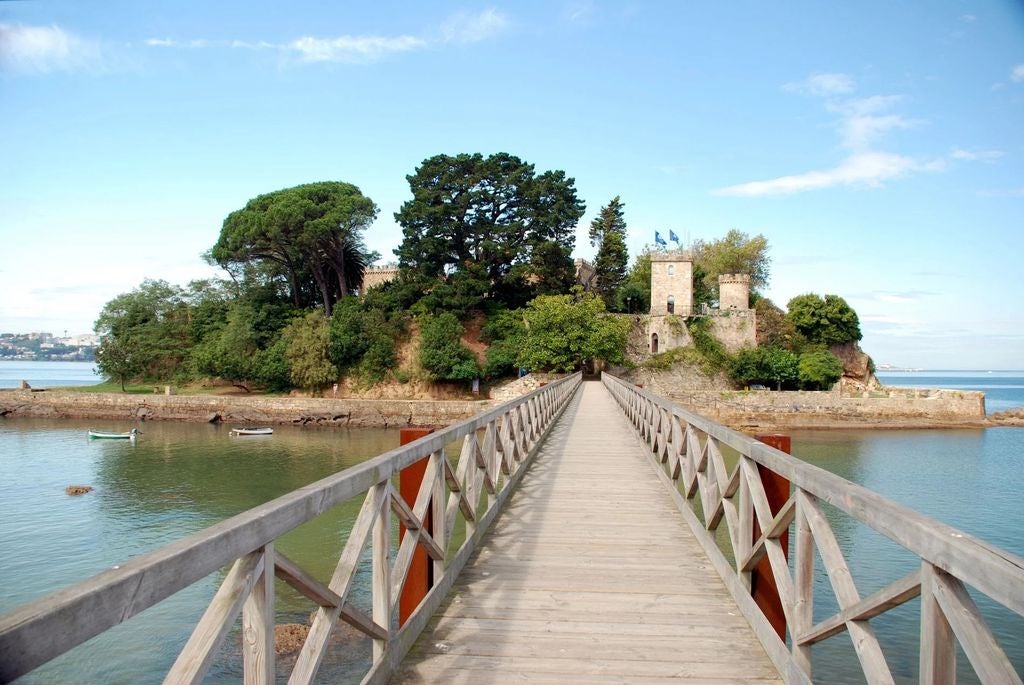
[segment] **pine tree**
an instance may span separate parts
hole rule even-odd
[[[626,225],[623,215],[624,206],[617,195],[603,208],[591,223],[589,235],[591,244],[599,247],[594,263],[598,279],[598,290],[607,307],[611,309],[615,307],[618,291],[625,281],[628,263],[628,254],[625,242],[626,232]]]

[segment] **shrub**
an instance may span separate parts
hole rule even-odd
[[[836,356],[825,350],[817,350],[801,354],[799,361],[799,380],[803,388],[815,390],[831,388],[843,375],[843,364]]]
[[[420,364],[434,380],[471,380],[480,377],[480,370],[473,353],[460,342],[463,329],[456,315],[450,312],[445,312],[435,316],[425,316],[421,322]]]

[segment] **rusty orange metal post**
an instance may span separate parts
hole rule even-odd
[[[417,546],[413,556],[406,582],[399,598],[399,621],[402,626],[413,613],[433,585],[433,566],[423,546]],[[418,494],[430,457],[425,457],[401,470],[399,478],[399,489],[401,497],[412,507]],[[433,432],[433,428],[401,428],[400,433],[400,445],[405,445]],[[426,531],[432,535],[433,531],[429,507],[423,522]],[[400,524],[399,530],[400,542],[404,537],[406,528]]]
[[[768,557],[764,555],[751,574],[751,595],[781,639],[785,640],[786,622],[781,600]],[[758,471],[772,514],[775,515],[784,506],[790,495],[790,482],[780,475],[758,464]],[[787,454],[791,453],[791,439],[789,435],[776,434],[756,435],[758,440]],[[787,530],[779,539],[784,553],[788,559],[789,534]],[[753,544],[757,541],[761,534],[760,526],[755,515],[753,525]]]

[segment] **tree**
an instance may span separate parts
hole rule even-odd
[[[818,390],[831,388],[843,375],[843,364],[837,357],[827,350],[816,350],[802,354],[799,359],[799,378],[801,385],[804,389]]]
[[[361,233],[377,218],[377,206],[353,184],[337,182],[320,182],[297,186],[258,196],[225,219],[218,241],[210,251],[210,257],[232,274],[257,264],[267,267],[264,272],[268,277],[285,279],[295,307],[306,307],[318,300],[329,317],[336,300],[359,287],[365,268],[376,256],[365,249]]]
[[[136,290],[119,295],[105,305],[94,325],[94,329],[107,346],[106,360],[99,365],[106,374],[105,365],[114,363],[114,359],[131,360],[131,364],[118,363],[119,373],[130,373],[134,377],[163,380],[182,372],[184,360],[190,346],[189,307],[180,288],[164,281],[146,279]]]
[[[723,274],[738,273],[749,274],[751,278],[751,288],[755,291],[767,286],[770,270],[770,259],[767,254],[768,246],[767,239],[761,234],[751,237],[737,229],[731,229],[724,238],[708,242],[700,240],[695,241],[693,247],[695,274],[698,267],[703,273],[703,290],[695,284],[695,302],[703,302],[702,297],[713,296],[717,301],[718,289],[718,276]]]
[[[126,391],[126,381],[140,373],[142,369],[135,355],[135,346],[127,339],[108,335],[101,337],[100,342],[95,354],[98,369],[104,375],[111,379],[115,378],[119,380],[122,392]]]
[[[435,316],[427,316],[421,322],[420,361],[421,365],[434,379],[447,380],[471,380],[480,377],[480,369],[472,352],[462,344],[460,339],[463,332],[463,328],[456,315],[450,312],[444,312]]]
[[[340,373],[345,374],[355,368],[363,379],[372,382],[379,382],[396,363],[395,337],[400,331],[381,309],[370,307],[355,297],[348,297],[340,301],[335,308],[330,323],[330,337],[328,356]]]
[[[237,387],[249,392],[249,388],[246,382],[255,378],[257,374],[256,359],[260,351],[257,333],[254,329],[255,312],[249,303],[237,300],[228,311],[226,324],[219,330],[206,336],[204,340],[192,348],[190,355],[193,369],[197,374],[218,377],[228,380]]]
[[[647,248],[635,258],[620,292],[620,311],[647,313],[650,309],[651,287],[651,271],[650,249]]]
[[[595,269],[598,279],[598,290],[607,307],[614,306],[618,289],[622,286],[626,279],[628,256],[625,240],[626,236],[626,225],[623,214],[623,204],[617,195],[603,208],[591,223],[589,234],[591,245],[598,247],[595,259]]]
[[[841,296],[825,294],[824,298],[816,294],[810,293],[792,298],[787,305],[787,317],[799,333],[805,336],[810,343],[828,346],[858,341],[862,336],[859,326],[859,319],[856,313]]]
[[[583,293],[578,287],[573,294],[540,296],[531,301],[523,313],[526,328],[518,358],[518,365],[531,370],[553,370],[563,372],[578,370],[597,360],[620,364],[623,360],[630,323],[626,318],[606,316],[603,301],[593,293]]]
[[[616,195],[598,214],[590,224],[590,244],[597,248],[597,255],[594,259],[594,269],[597,273],[597,289],[608,308],[615,305],[617,292],[626,281],[626,270],[629,263],[629,254],[626,248],[626,220],[623,215],[623,203]]]
[[[335,382],[339,376],[337,370],[328,357],[328,349],[330,338],[329,320],[321,312],[313,311],[294,321],[285,329],[283,337],[287,342],[284,355],[289,367],[291,380],[296,386],[306,390],[315,390]]]
[[[761,298],[754,304],[756,323],[756,337],[758,345],[779,347],[793,351],[799,352],[803,342],[803,337],[797,332],[796,328],[783,311],[768,298]]]
[[[438,155],[424,160],[414,173],[407,177],[413,196],[394,216],[403,229],[403,243],[394,251],[404,269],[431,280],[442,280],[473,265],[480,271],[475,276],[493,297],[510,287],[514,292],[527,276],[536,253],[550,242],[562,247],[561,271],[571,273],[572,263],[568,257],[574,244],[574,229],[585,208],[577,197],[573,180],[560,171],[549,171],[536,176],[533,166],[512,155],[499,153],[486,157],[478,154]]]

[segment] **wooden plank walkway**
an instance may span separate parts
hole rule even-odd
[[[586,382],[565,412],[475,558],[470,561],[442,606],[392,679],[392,684],[437,683],[496,685],[507,683],[592,684],[744,683],[761,685],[783,682],[659,481],[647,454],[609,393],[599,382]]]

